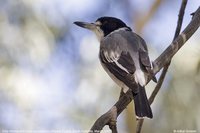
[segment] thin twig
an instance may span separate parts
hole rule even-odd
[[[175,40],[178,36],[180,33],[181,29],[184,16],[185,10],[187,4],[187,0],[182,0],[181,9],[180,7],[178,18],[177,25],[175,33],[173,40]]]
[[[117,129],[117,125],[112,125],[108,127],[112,130],[112,133],[118,133]]]
[[[149,100],[150,106],[152,104],[156,96],[159,91],[164,80],[165,76],[167,72],[167,70],[169,66],[169,64],[167,64],[163,69],[163,70],[160,77],[159,78],[158,82],[150,97],[149,96]]]
[[[137,124],[136,129],[136,133],[140,133],[141,131],[144,120],[145,119],[140,119]]]
[[[171,62],[170,60],[169,63],[165,65],[163,69],[160,77],[156,86],[151,95],[149,99],[149,103],[152,104],[161,87],[165,78],[167,72],[170,64]],[[184,14],[187,3],[187,0],[182,0],[181,7],[179,11],[178,19],[177,24],[177,25],[175,33],[173,40],[173,41],[177,38],[180,33],[182,25]],[[142,119],[138,121],[136,129],[136,133],[140,133],[141,131],[144,120]]]

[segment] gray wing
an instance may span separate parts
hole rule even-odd
[[[128,38],[128,41],[129,47],[132,47],[128,49],[133,52],[134,52],[134,51],[138,53],[141,67],[143,67],[144,70],[142,71],[145,71],[150,68],[151,68],[151,63],[149,58],[147,46],[145,42],[140,36],[135,33],[131,32],[125,32],[121,35],[124,37]]]
[[[152,68],[151,67],[151,63],[149,58],[147,46],[144,40],[138,35],[137,34],[139,41],[139,47],[140,45],[139,50],[139,57],[141,58],[139,58],[143,66],[147,68],[146,69]]]
[[[118,79],[128,86],[128,87],[135,88],[134,86],[136,85],[133,74],[134,74],[135,70],[136,70],[134,60],[133,60],[126,41],[125,38],[121,38],[120,33],[119,35],[115,35],[106,37],[101,43],[99,56],[100,60],[103,64],[109,71],[111,73]],[[137,93],[137,89],[135,89],[134,92]]]
[[[150,62],[146,45],[140,37],[136,34],[132,32],[128,31],[121,31],[122,33],[119,32],[108,36],[103,40],[101,41],[100,52],[99,56],[101,61],[108,69],[111,73],[121,81],[122,81],[129,87],[136,83],[133,77],[133,75],[136,69],[135,65],[139,66],[143,69],[141,70],[146,72],[147,74],[151,67],[151,66]],[[138,62],[140,64],[134,64]]]
[[[138,34],[138,36],[140,40],[141,45],[139,45],[143,47],[140,47],[139,52],[139,57],[141,58],[139,58],[141,62],[141,64],[142,64],[144,68],[152,78],[153,81],[157,83],[157,80],[154,74],[153,73],[151,66],[151,63],[149,58],[147,46],[145,40],[144,42],[144,38],[143,40]]]
[[[130,32],[125,32],[121,35],[124,36],[125,38],[125,36],[129,38],[128,41],[129,39],[129,43],[127,43],[131,46],[132,46],[133,51],[137,50],[138,52],[140,64],[141,69],[145,72],[150,76],[152,76],[153,80],[153,81],[157,82],[157,80],[153,74],[151,67],[151,63],[149,58],[148,51],[146,43],[143,38],[142,38],[138,35],[136,33]]]
[[[111,59],[109,55],[108,55],[106,50],[105,49],[101,49],[99,55],[100,60],[103,65],[106,66],[106,67],[110,73],[114,75],[117,79],[121,81],[127,86],[130,88],[134,89],[133,91],[135,94],[138,93],[138,88],[137,90],[136,84],[133,77],[133,73],[135,72],[135,68],[134,63],[129,53],[125,52],[126,51],[121,51],[121,53],[119,57],[113,58]]]

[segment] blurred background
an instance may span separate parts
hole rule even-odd
[[[144,38],[147,42],[150,55],[152,62],[169,45],[173,38],[177,22],[178,14],[182,0],[94,0],[32,0],[0,0],[0,130],[12,130],[17,129],[28,130],[86,130],[90,129],[96,119],[101,115],[110,109],[112,105],[116,102],[119,96],[120,90],[107,75],[102,68],[98,59],[98,54],[99,44],[94,34],[73,24],[74,21],[80,21],[93,22],[98,18],[102,16],[112,16],[120,18],[136,32]],[[151,133],[170,132],[174,132],[174,130],[193,130],[200,133],[200,46],[200,30],[198,30],[174,57],[168,72],[164,83],[152,106],[154,117],[152,120],[145,120],[142,131]],[[119,116],[117,124],[119,132],[128,133],[134,132],[136,123],[134,114],[133,103]],[[200,5],[200,1],[196,0],[189,0],[186,9],[183,24],[183,28],[190,22],[191,18],[190,13],[194,12]],[[146,87],[149,96],[156,84],[151,82]],[[104,127],[105,132],[110,128]]]

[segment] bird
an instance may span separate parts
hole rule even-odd
[[[157,81],[152,71],[152,66],[150,60],[146,43],[142,37],[132,31],[132,29],[126,25],[123,21],[114,17],[104,16],[97,19],[96,21],[91,23],[79,21],[74,22],[76,25],[89,30],[95,33],[100,44],[99,57],[101,64],[104,69],[114,82],[122,89],[123,93],[126,93],[130,88],[132,93],[135,107],[135,114],[137,119],[149,118],[153,118],[152,110],[148,101],[145,89],[145,85],[147,84],[147,79],[149,75],[155,82]]]

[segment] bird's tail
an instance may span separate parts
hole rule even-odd
[[[139,89],[138,93],[134,95],[135,111],[137,119],[140,119],[144,117],[153,118],[153,116],[151,108],[148,100],[146,95],[145,88],[140,86],[138,89]]]

